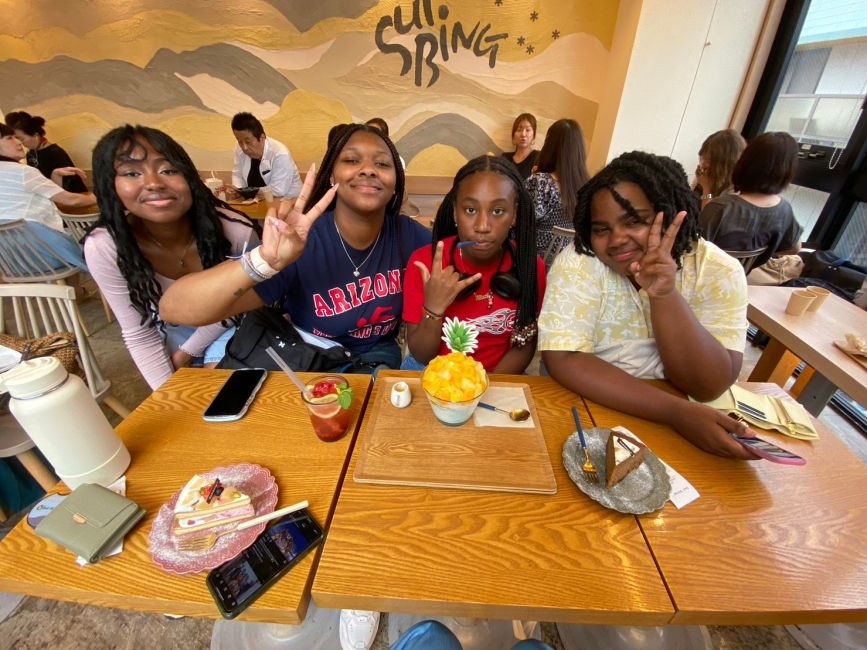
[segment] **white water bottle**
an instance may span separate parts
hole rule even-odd
[[[70,375],[55,357],[43,357],[25,361],[0,376],[4,387],[10,394],[10,411],[39,449],[53,466],[58,476],[72,489],[84,483],[96,483],[107,486],[124,474],[130,462],[129,452],[114,431],[83,381],[75,375]]]

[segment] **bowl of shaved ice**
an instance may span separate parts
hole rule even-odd
[[[481,363],[469,356],[477,347],[477,331],[474,326],[456,319],[447,318],[443,330],[443,338],[450,352],[436,357],[429,362],[422,376],[422,387],[435,415],[439,421],[448,426],[460,426],[470,419],[489,384],[487,373]]]

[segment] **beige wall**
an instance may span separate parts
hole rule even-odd
[[[323,156],[328,129],[335,123],[384,117],[412,175],[452,176],[460,164],[479,153],[511,149],[511,123],[517,113],[529,111],[540,119],[539,148],[548,125],[562,116],[577,119],[594,142],[596,118],[603,90],[621,87],[626,65],[612,66],[612,49],[619,4],[616,0],[503,0],[501,4],[471,0],[330,0],[278,2],[274,0],[211,0],[206,3],[180,3],[169,0],[144,0],[134,3],[111,0],[0,0],[4,24],[0,29],[0,111],[23,110],[46,117],[49,138],[67,149],[78,164],[88,168],[91,147],[108,128],[128,121],[165,129],[185,146],[202,171],[229,169],[234,142],[228,123],[234,113],[246,109],[261,118],[268,134],[286,143],[302,169]],[[628,43],[631,35],[618,28],[618,42]],[[414,21],[413,6],[422,8]]]

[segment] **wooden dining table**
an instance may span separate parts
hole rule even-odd
[[[314,581],[313,596],[317,605],[425,614],[621,625],[703,624],[736,625],[867,621],[867,471],[850,450],[819,423],[819,441],[800,441],[765,431],[762,436],[808,459],[805,467],[784,466],[765,461],[745,462],[716,457],[699,450],[668,427],[588,402],[585,410],[580,398],[547,377],[493,377],[530,384],[557,481],[556,495],[533,495],[362,483],[352,480],[366,436],[371,436],[371,422],[365,417]],[[698,489],[700,497],[679,510],[669,503],[656,513],[635,516],[604,509],[577,489],[562,467],[561,446],[575,428],[568,409],[577,404],[584,427],[625,426]],[[746,384],[751,390],[787,396],[778,386],[766,384]],[[386,398],[374,386],[369,403]],[[661,389],[676,392],[667,384],[656,382]]]
[[[548,377],[491,375],[492,383],[498,381],[529,384],[556,481],[556,495],[360,483],[353,480],[365,436],[370,436],[375,422],[365,417],[315,577],[312,596],[318,606],[443,615],[610,624],[660,625],[670,621],[675,611],[635,517],[607,509],[583,495],[568,476],[561,460],[563,442],[576,430],[569,407],[578,406],[585,427],[591,423],[578,397]],[[419,374],[386,370],[375,382],[367,412],[389,395],[382,389],[387,377],[415,377]]]
[[[820,421],[815,422],[821,438],[807,442],[769,431],[756,431],[761,437],[807,459],[804,466],[780,465],[763,460],[751,462],[734,461],[704,453],[668,428],[590,402],[589,406],[599,427],[623,426],[637,433],[659,458],[669,463],[696,488],[701,497],[679,510],[669,504],[657,513],[638,517],[638,523],[652,552],[675,609],[672,624],[753,625],[808,624],[867,621],[867,467]],[[751,391],[791,399],[783,390],[774,384],[742,383]]]
[[[784,312],[793,288],[787,287],[749,286],[748,320],[769,336],[770,340],[750,376],[750,381],[761,382],[770,381],[783,386],[801,359],[816,371],[800,392],[798,399],[812,415],[818,415],[838,388],[862,405],[867,406],[867,369],[834,345],[834,341],[845,341],[846,334],[853,333],[867,339],[867,312],[835,295],[830,295],[817,311],[794,316]]]
[[[0,591],[9,591],[47,598],[135,610],[213,618],[220,616],[205,584],[205,573],[178,575],[164,571],[152,562],[147,539],[158,510],[195,474],[238,463],[252,463],[268,469],[275,478],[278,490],[276,509],[306,499],[312,516],[323,526],[328,526],[371,383],[368,375],[346,375],[355,394],[349,433],[338,442],[326,443],[316,438],[298,390],[283,373],[271,372],[246,415],[237,422],[207,423],[201,415],[231,371],[223,370],[180,369],[116,428],[133,459],[127,473],[127,496],[148,511],[146,516],[125,539],[123,553],[87,567],[78,567],[72,554],[55,544],[37,536],[26,521],[20,522],[0,544]],[[293,624],[303,621],[309,601],[309,592],[319,552],[309,554],[242,614],[244,620]],[[299,372],[302,379],[311,375]]]

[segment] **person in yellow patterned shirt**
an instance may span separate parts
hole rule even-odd
[[[697,227],[698,204],[682,167],[670,158],[632,151],[615,159],[580,190],[575,216],[576,245],[565,248],[554,261],[539,322],[539,348],[549,373],[562,385],[605,406],[669,425],[702,450],[722,456],[752,460],[758,457],[731,438],[730,431],[752,436],[745,425],[713,409],[660,390],[641,379],[665,378],[681,391],[702,402],[716,398],[735,381],[741,368],[746,330],[747,285],[741,265],[716,246],[700,238]]]

